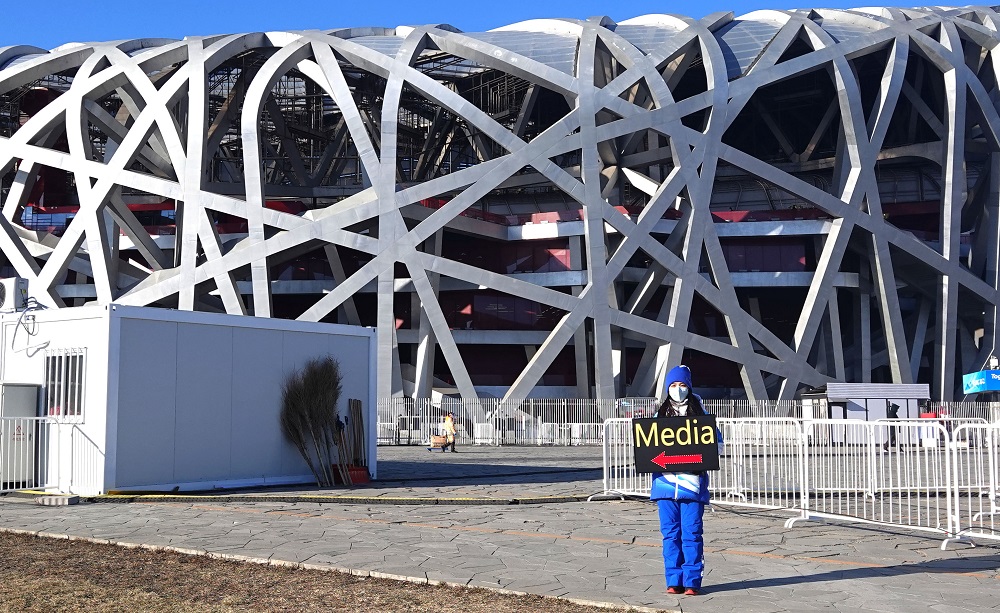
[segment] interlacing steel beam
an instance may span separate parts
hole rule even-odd
[[[598,398],[658,395],[668,366],[687,360],[713,365],[737,378],[706,392],[757,400],[794,398],[806,387],[834,380],[932,383],[935,397],[956,397],[961,371],[988,359],[996,344],[1000,144],[998,14],[990,7],[761,11],[739,17],[721,12],[699,20],[671,15],[522,22],[480,34],[444,26],[265,33],[77,45],[50,51],[23,46],[0,48],[0,251],[11,272],[29,279],[32,296],[53,308],[95,301],[378,326],[378,395],[502,395],[501,409],[510,411],[531,394],[546,394],[546,376],[558,364],[574,364],[575,391]],[[552,322],[522,330],[459,330],[449,298],[455,290],[529,301]],[[538,238],[570,245],[569,270],[510,273],[452,246],[471,243],[481,256]],[[733,261],[733,246],[785,238],[807,245],[801,269],[747,268]],[[500,344],[518,345],[526,357],[502,386],[481,380],[483,353]],[[580,216],[560,223],[526,225],[514,212],[529,206],[539,213]],[[38,220],[49,211],[73,211],[63,227],[47,227]],[[767,297],[780,288],[797,303],[791,308]],[[919,223],[899,213],[909,205],[925,215]]]

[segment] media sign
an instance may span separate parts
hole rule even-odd
[[[719,469],[718,436],[715,415],[702,415],[700,416],[632,419],[632,426],[636,473],[695,472],[715,470]]]

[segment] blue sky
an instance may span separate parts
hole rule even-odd
[[[448,23],[464,31],[480,31],[531,18],[552,17],[585,18],[596,15],[607,15],[617,21],[649,13],[674,13],[698,17],[717,11],[734,11],[737,15],[764,8],[802,8],[802,3],[783,0],[706,0],[688,3],[640,0],[626,2],[583,0],[541,0],[533,2],[506,2],[502,0],[443,0],[419,1],[376,0],[327,3],[315,0],[231,0],[227,2],[196,0],[142,0],[127,2],[92,2],[77,0],[41,0],[36,4],[29,2],[8,11],[8,17],[0,34],[0,46],[27,44],[49,48],[68,42],[83,42],[145,37],[181,38],[185,36],[269,30],[323,29],[339,27],[412,25],[434,23]],[[865,4],[840,0],[827,1],[822,6],[833,8],[846,8]],[[23,7],[39,7],[32,11]]]

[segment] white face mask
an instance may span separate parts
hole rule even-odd
[[[677,386],[672,386],[668,388],[668,394],[671,400],[678,403],[683,402],[687,399],[689,392],[689,387],[682,385]]]

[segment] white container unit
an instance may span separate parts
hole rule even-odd
[[[373,330],[361,327],[116,305],[43,310],[0,316],[0,380],[36,383],[42,387],[41,413],[59,424],[49,449],[49,489],[82,494],[105,493],[112,490],[193,490],[312,482],[314,478],[294,447],[283,438],[279,421],[282,381],[310,359],[331,355],[338,361],[343,376],[342,415],[346,414],[347,398],[363,401],[369,470],[376,476],[375,338]]]

